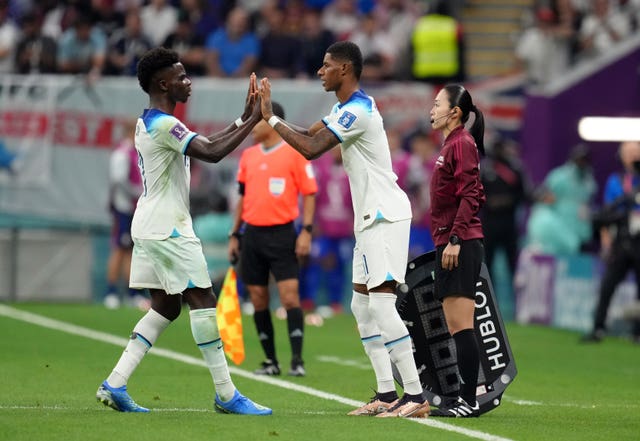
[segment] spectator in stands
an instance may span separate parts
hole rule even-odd
[[[42,34],[42,19],[34,12],[30,12],[25,15],[22,20],[22,39],[17,43],[15,58],[15,71],[20,74],[41,73],[52,73],[56,72],[57,66],[57,61],[56,57],[57,47],[56,42],[50,37]]]
[[[591,210],[591,201],[597,190],[597,185],[591,169],[589,150],[584,144],[578,144],[571,150],[568,161],[564,164],[550,171],[543,183],[542,188],[538,189],[537,201],[534,205],[527,224],[527,246],[538,252],[553,254],[576,254],[592,239]]]
[[[65,31],[60,39],[58,47],[58,71],[62,73],[73,74],[84,74],[88,75],[88,80],[92,81],[101,75],[105,63],[106,51],[106,38],[104,34],[98,27],[94,26],[90,17],[86,15],[82,14],[77,16],[73,26]]]
[[[15,48],[20,36],[19,28],[9,16],[9,0],[0,0],[0,74],[7,74],[13,72],[14,68]]]
[[[148,3],[148,0],[115,0],[115,8],[120,12],[125,12],[132,9],[141,9],[144,4]]]
[[[376,4],[374,13],[383,20],[388,36],[396,50],[394,71],[393,78],[405,80],[411,78],[410,69],[410,47],[409,42],[411,38],[411,34],[416,22],[420,15],[418,5],[418,3],[412,0],[379,0]]]
[[[506,256],[511,278],[514,277],[518,258],[520,235],[518,216],[524,205],[532,201],[531,186],[517,155],[517,146],[512,142],[502,137],[493,142],[481,164],[480,171],[481,180],[485,191],[486,201],[481,211],[481,218],[483,226],[485,253],[485,261],[490,271],[495,275],[494,258],[497,250],[503,250]]]
[[[560,34],[564,33],[569,41],[569,63],[574,65],[579,49],[578,31],[581,25],[583,19],[586,14],[581,9],[581,2],[585,3],[591,0],[551,0],[552,9],[557,17],[557,24],[556,29]]]
[[[321,14],[320,10],[314,9],[308,9],[304,12],[303,19],[303,24],[301,28],[301,74],[305,75],[309,78],[316,78],[318,70],[323,62],[323,58],[327,48],[336,41],[335,35],[329,30],[323,27],[321,19]]]
[[[127,12],[124,27],[116,30],[108,40],[107,59],[105,70],[105,74],[110,75],[116,75],[135,76],[137,71],[137,64],[140,59],[146,52],[152,48],[152,44],[146,36],[142,33],[141,20],[139,11],[134,9]]]
[[[131,8],[124,11],[117,10],[115,0],[91,0],[91,6],[94,20],[97,26],[100,27],[107,37],[110,38],[117,29],[120,29],[125,26],[126,13],[133,10],[138,10],[138,8]]]
[[[304,13],[307,9],[303,1],[286,1],[283,9],[285,17],[283,26],[286,33],[293,35],[299,38],[302,31]]]
[[[179,22],[186,17],[191,24],[190,29],[192,35],[196,36],[204,42],[205,37],[215,30],[224,25],[225,18],[235,2],[231,0],[216,0],[212,1],[192,0],[180,0],[180,10],[178,16]]]
[[[296,77],[301,67],[301,42],[298,37],[287,32],[285,25],[285,10],[275,3],[271,3],[262,9],[262,15],[264,20],[268,27],[268,31],[260,40],[260,53],[258,67],[261,76],[266,76],[270,78],[291,78]]]
[[[150,0],[149,4],[141,8],[140,14],[143,32],[150,40],[153,46],[160,46],[164,42],[168,35],[174,31],[178,21],[178,10],[167,0]]]
[[[390,79],[393,75],[396,61],[396,55],[398,50],[395,46],[393,41],[388,33],[381,24],[379,19],[373,12],[360,16],[359,25],[352,33],[350,39],[361,48],[362,53],[364,60],[364,67],[362,75],[363,81],[369,80],[370,81]]]
[[[236,6],[229,14],[224,27],[215,31],[207,37],[205,45],[205,61],[208,75],[218,77],[245,77],[255,70],[260,53],[260,44],[258,38],[249,28],[249,17],[246,10]]]
[[[587,59],[596,57],[608,51],[613,45],[627,37],[631,32],[631,23],[630,18],[619,10],[611,7],[610,0],[593,0],[591,12],[585,16],[579,29],[580,55],[581,59]]]
[[[322,24],[324,28],[329,30],[335,35],[337,40],[346,40],[350,38],[351,34],[358,26],[358,17],[359,13],[357,0],[334,0],[322,9]]]
[[[51,0],[45,0],[40,6],[44,14],[43,28],[42,33],[50,37],[59,42],[59,39],[66,30],[71,29],[79,14],[89,14],[90,11],[71,1],[59,2]]]
[[[586,342],[600,342],[606,334],[606,320],[609,307],[616,288],[624,279],[630,270],[634,271],[636,286],[636,296],[640,301],[640,204],[637,197],[640,192],[640,142],[634,141],[620,144],[619,157],[623,167],[622,172],[613,173],[607,180],[604,195],[605,211],[600,229],[601,251],[605,264],[605,269],[601,281],[597,306],[595,311],[593,328],[592,332],[584,336],[582,340]],[[633,341],[640,344],[640,321],[636,320],[633,325],[632,334]]]
[[[558,77],[567,71],[569,67],[571,46],[571,38],[574,30],[569,26],[564,24],[558,24],[557,17],[551,8],[539,7],[535,12],[534,25],[525,29],[518,39],[515,49],[515,55],[521,67],[525,70],[528,83],[532,85],[543,85]]]
[[[412,75],[413,79],[438,84],[450,82],[462,82],[465,78],[464,55],[464,48],[461,25],[449,13],[448,5],[445,1],[439,0],[427,14],[418,19],[411,35],[411,43]]]
[[[182,63],[190,76],[201,76],[206,74],[204,59],[205,55],[204,44],[204,37],[200,34],[196,32],[198,26],[194,26],[187,12],[182,10],[179,15],[177,27],[174,32],[169,35],[163,44],[164,47],[175,50],[179,55]]]

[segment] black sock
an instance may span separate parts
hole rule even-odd
[[[410,402],[421,403],[425,401],[425,400],[422,394],[413,395],[411,394],[405,394],[405,396],[408,400]]]
[[[273,324],[272,323],[270,310],[254,311],[254,320],[259,339],[266,356],[266,358],[271,360],[277,364],[277,359],[275,349]]]
[[[475,334],[474,329],[465,329],[452,335],[456,345],[457,357],[457,361],[459,372],[463,382],[460,386],[460,396],[468,403],[472,406],[476,403],[476,394],[479,366],[479,350]]]
[[[303,312],[300,307],[297,307],[287,310],[287,322],[292,354],[292,362],[302,363],[302,353],[303,339],[304,325]]]
[[[391,391],[389,392],[381,393],[377,393],[377,398],[384,402],[389,403],[390,403],[398,399],[398,395],[397,395],[396,391]]]

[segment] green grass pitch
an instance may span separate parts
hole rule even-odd
[[[248,374],[259,365],[262,355],[251,317],[243,316],[247,361],[232,370],[233,379],[239,390],[256,401],[274,408],[273,417],[251,417],[217,414],[212,410],[213,390],[210,374],[200,363],[200,354],[192,340],[187,311],[164,333],[129,381],[129,392],[138,403],[154,410],[149,414],[123,414],[104,407],[95,400],[95,391],[113,367],[133,326],[142,313],[132,309],[108,310],[100,306],[32,304],[0,305],[0,441],[62,440],[66,441],[117,440],[225,440],[283,440],[337,441],[346,440],[504,440],[535,441],[640,440],[640,346],[623,339],[609,338],[599,345],[578,344],[578,333],[542,327],[507,324],[507,330],[519,374],[507,389],[501,406],[477,419],[429,419],[422,421],[345,416],[354,402],[367,401],[376,383],[358,337],[353,317],[347,314],[326,320],[323,327],[305,327],[306,378],[279,377],[279,381],[265,382]],[[274,319],[279,359],[286,369],[290,355],[285,322]],[[18,318],[16,310],[38,315]],[[43,322],[42,316],[56,321]]]

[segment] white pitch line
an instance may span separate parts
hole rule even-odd
[[[316,360],[327,363],[337,364],[338,365],[351,367],[363,370],[370,370],[372,365],[359,362],[355,360],[344,359],[336,356],[321,355],[316,357]]]
[[[620,409],[620,406],[613,404],[597,404],[593,403],[581,404],[573,402],[565,402],[565,403],[533,401],[513,398],[509,396],[503,396],[501,400],[522,406],[535,406],[558,407],[566,407],[582,409],[612,408]],[[640,404],[628,404],[623,407],[626,409],[632,409],[639,408]]]
[[[36,325],[103,342],[123,347],[128,343],[127,339],[91,329],[20,310],[0,304],[0,315],[19,320]],[[320,398],[338,402],[353,407],[363,406],[363,402],[355,400],[276,378],[256,375],[252,373],[229,365],[230,372],[235,375],[251,379],[260,382],[303,393]],[[423,419],[409,418],[408,420],[435,428],[464,435],[473,438],[485,441],[513,441],[513,440],[488,433],[447,424],[430,418]],[[198,366],[206,367],[204,360],[162,348],[152,347],[149,353],[176,361]]]
[[[36,406],[14,405],[0,405],[0,410],[32,410],[37,411],[42,410],[53,411],[51,410],[62,411],[77,411],[78,407],[54,406]],[[196,412],[203,413],[216,413],[213,408],[150,408],[154,413],[158,412],[175,413],[192,413]],[[292,411],[293,414],[306,415],[334,415],[332,416],[345,415],[341,412],[337,411]],[[85,408],[81,408],[81,410],[95,410],[95,407],[87,407]]]

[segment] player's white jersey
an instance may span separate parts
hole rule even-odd
[[[354,231],[361,231],[380,217],[393,222],[412,218],[410,202],[407,196],[397,183],[397,177],[392,170],[391,156],[382,118],[372,97],[359,90],[352,95],[345,103],[337,103],[322,121],[337,137],[341,143],[343,162],[350,184],[354,214]]]
[[[135,143],[139,158],[138,162],[142,179],[143,191],[138,201],[132,224],[132,237],[143,239],[165,239],[171,236],[195,237],[193,230],[189,207],[190,173],[190,158],[184,155],[185,149],[196,134],[188,129],[182,122],[173,116],[156,109],[145,109],[136,124]]]

